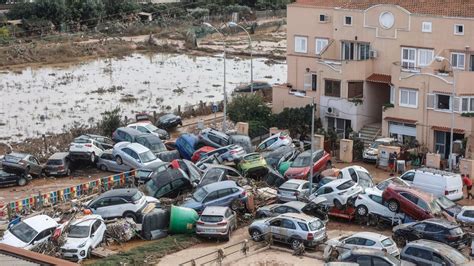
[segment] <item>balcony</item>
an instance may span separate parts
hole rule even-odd
[[[373,73],[373,62],[371,59],[365,60],[345,60],[323,59],[316,59],[318,64],[320,68],[325,74],[325,78],[332,78],[340,80],[364,80]]]

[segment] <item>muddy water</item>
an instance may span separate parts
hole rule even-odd
[[[0,72],[0,139],[8,141],[20,140],[29,137],[36,137],[42,134],[63,132],[75,124],[95,124],[99,119],[102,112],[120,107],[125,115],[132,116],[134,112],[171,110],[179,106],[193,105],[202,101],[209,102],[223,100],[223,65],[222,56],[208,57],[197,57],[185,55],[156,54],[152,55],[135,54],[131,56],[119,59],[102,59],[64,67],[27,68],[19,72]],[[254,80],[263,80],[273,84],[286,82],[286,63],[267,65],[264,58],[256,58],[254,62]],[[238,84],[250,81],[250,59],[231,58],[227,60],[227,82],[228,94]]]

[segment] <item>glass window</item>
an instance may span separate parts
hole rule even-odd
[[[381,242],[384,247],[388,247],[394,245],[395,243],[389,238],[387,238],[381,241]]]
[[[201,221],[211,223],[217,223],[222,221],[224,217],[222,216],[214,215],[216,216],[212,215],[202,215],[200,218]]]
[[[271,221],[270,224],[272,226],[280,227],[282,222],[281,223],[281,219],[275,219]]]
[[[233,194],[232,188],[226,188],[228,189],[223,189],[218,191],[218,197],[220,198],[228,196],[232,194]]]
[[[219,192],[216,191],[212,192],[208,195],[204,201],[205,202],[213,201],[214,200],[218,199],[218,193]]]
[[[472,218],[473,216],[474,218],[474,211],[472,210],[467,210],[461,215],[463,216]]]
[[[164,186],[163,186],[156,192],[155,197],[158,198],[162,197],[168,193],[172,190],[171,185],[170,183],[169,183]]]
[[[139,156],[140,159],[139,159],[142,163],[146,163],[151,162],[157,159],[156,155],[151,152],[149,149],[148,151],[141,153]]]
[[[336,97],[341,97],[341,81],[337,80],[325,80],[325,96]]]
[[[402,68],[407,69],[415,69],[416,65],[416,49],[414,48],[402,48],[402,57],[401,62]]]
[[[186,182],[182,179],[184,178],[178,178],[180,179],[173,180],[171,183],[173,189],[181,188],[181,187],[185,185]]]
[[[430,65],[433,60],[434,56],[434,51],[430,49],[418,49],[418,66],[422,67]]]
[[[291,220],[285,219],[282,220],[282,225],[280,225],[284,228],[289,229],[296,229],[296,227],[294,223]]]
[[[352,24],[352,16],[345,16],[344,19],[344,25],[349,26],[353,25]]]
[[[443,110],[451,110],[451,96],[448,95],[436,94],[436,109]]]
[[[417,108],[418,100],[418,92],[417,90],[407,89],[400,89],[399,105],[405,107],[412,107]]]
[[[354,169],[353,168],[349,168],[348,171],[350,175],[352,180],[355,182],[359,181],[358,180],[358,178],[356,173]]]
[[[195,193],[194,192],[192,198],[198,202],[201,202],[207,194],[207,191],[203,188],[198,189]]]
[[[363,88],[364,82],[348,82],[348,98],[363,98]]]
[[[318,55],[320,55],[323,50],[325,49],[328,44],[328,39],[324,39],[316,38],[316,49],[315,53]]]
[[[401,176],[401,180],[402,178],[403,180],[413,182],[415,174],[414,172],[409,172]]]
[[[298,222],[299,227],[304,231],[308,231],[308,227],[305,223],[301,222]]]
[[[369,195],[370,198],[374,201],[379,204],[383,204],[383,202],[382,197],[374,195]]]
[[[422,25],[422,32],[432,32],[432,22],[423,22]]]
[[[359,58],[357,59],[362,60],[366,60],[370,58],[370,44],[366,43],[359,43],[358,45],[359,55],[358,53]]]
[[[138,126],[137,129],[139,131],[143,133],[149,133],[149,132],[146,128],[142,126]]]
[[[465,54],[463,53],[451,53],[451,63],[454,69],[455,68],[460,69],[464,69],[465,67]]]
[[[320,229],[324,227],[324,225],[321,221],[317,219],[318,220],[314,220],[308,223],[309,227],[311,231],[315,231]]]
[[[375,241],[369,239],[365,239],[365,246],[371,246],[375,245]]]
[[[342,42],[342,60],[354,60],[354,52],[355,44],[351,42]]]
[[[354,186],[355,184],[356,183],[351,180],[348,180],[348,181],[341,184],[336,188],[339,190],[345,190],[350,188]]]
[[[416,224],[412,227],[418,231],[424,231],[426,227],[426,223],[420,223]]]
[[[276,213],[282,214],[286,213],[287,207],[285,206],[280,206],[274,209],[275,214]]]
[[[114,205],[118,205],[127,203],[127,201],[122,198],[114,197],[109,199],[109,204],[107,205],[111,206]]]
[[[377,257],[373,257],[372,260],[373,264],[371,265],[382,266],[391,266],[392,264],[381,258]]]
[[[464,35],[464,25],[462,24],[455,24],[454,27],[454,34],[457,35]]]
[[[360,265],[371,265],[371,258],[368,256],[360,256],[356,258],[358,259],[357,260],[356,262]]]
[[[307,53],[307,37],[299,36],[295,36],[295,46],[294,51],[298,53]]]
[[[433,262],[438,263],[441,265],[447,265],[443,258],[438,254],[436,253],[432,253],[432,256]]]

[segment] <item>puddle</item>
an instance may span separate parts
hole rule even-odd
[[[199,57],[184,55],[158,54],[150,55],[134,54],[128,57],[117,59],[101,59],[64,67],[25,68],[22,72],[0,72],[0,139],[15,141],[30,137],[36,137],[46,133],[60,133],[76,124],[95,124],[99,119],[102,112],[120,107],[125,115],[134,116],[131,114],[142,111],[158,111],[196,104],[200,101],[209,102],[223,100],[223,65],[222,56],[208,57]],[[254,58],[254,80],[264,80],[272,84],[282,83],[286,82],[287,67],[285,63],[269,65],[265,64],[266,58]],[[250,60],[239,58],[227,59],[227,87],[229,95],[236,85],[250,80]]]

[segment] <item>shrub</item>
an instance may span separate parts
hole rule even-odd
[[[102,112],[102,117],[100,121],[98,123],[98,127],[101,132],[104,136],[111,136],[114,131],[118,128],[124,125],[124,121],[121,118],[121,109],[119,108],[112,109],[114,110]]]
[[[5,27],[1,27],[0,30],[0,38],[7,38],[11,35],[10,34],[9,30]]]

